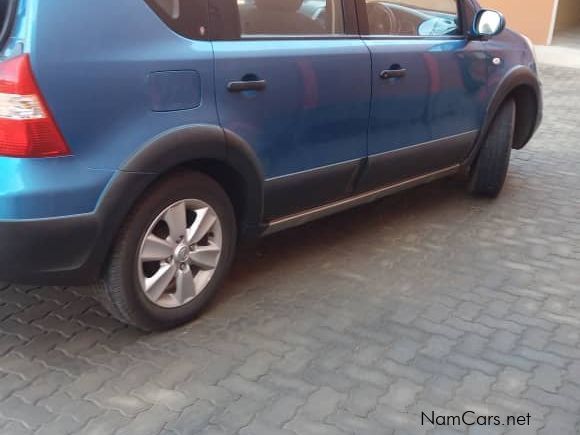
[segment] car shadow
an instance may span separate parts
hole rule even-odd
[[[98,303],[89,288],[36,287],[0,284],[0,331],[3,337],[0,341],[0,357],[13,351],[21,357],[41,360],[47,366],[79,374],[97,364],[108,364],[127,346],[135,347],[148,342],[142,349],[150,349],[149,342],[154,341],[156,335],[165,342],[174,338],[189,335],[187,342],[193,341],[213,324],[227,325],[234,316],[231,306],[260,315],[244,298],[249,295],[252,300],[274,297],[280,285],[292,294],[294,286],[306,286],[316,292],[317,281],[302,273],[306,266],[310,271],[323,268],[327,255],[338,256],[352,245],[362,246],[376,244],[375,235],[387,226],[392,234],[396,234],[400,226],[425,225],[432,214],[455,213],[464,205],[468,210],[479,202],[468,197],[460,180],[451,178],[427,185],[317,221],[264,238],[252,245],[240,247],[231,275],[218,295],[198,320],[175,330],[160,334],[149,334],[124,325],[116,320]],[[450,203],[464,203],[451,207]]]
[[[231,273],[226,284],[210,308],[211,311],[226,301],[244,292],[269,291],[266,287],[259,285],[260,276],[275,274],[291,279],[286,273],[292,263],[311,263],[322,254],[328,251],[347,249],[349,245],[372,239],[379,230],[386,226],[394,228],[408,221],[410,216],[421,218],[446,208],[451,204],[462,202],[467,204],[467,209],[483,201],[469,197],[466,191],[464,181],[458,177],[438,181],[387,197],[372,203],[357,207],[329,217],[325,218],[260,239],[254,244],[240,247]]]

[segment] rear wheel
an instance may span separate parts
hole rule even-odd
[[[502,105],[491,126],[487,137],[472,171],[469,186],[470,193],[475,195],[494,198],[499,195],[505,183],[507,176],[513,143],[515,127],[516,105],[513,100],[508,100]]]
[[[137,204],[124,225],[117,240],[103,280],[98,289],[104,304],[116,318],[126,323],[148,330],[159,330],[171,328],[189,321],[196,317],[215,294],[230,268],[236,245],[236,225],[234,211],[228,196],[214,180],[202,174],[181,172],[161,181]]]

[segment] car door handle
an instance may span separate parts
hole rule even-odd
[[[403,68],[398,68],[400,69],[393,69],[385,70],[381,71],[380,76],[383,79],[401,78],[407,75],[407,69]]]
[[[265,89],[267,84],[266,80],[249,80],[247,81],[233,81],[228,83],[227,86],[228,91],[232,92],[253,91],[261,91]]]

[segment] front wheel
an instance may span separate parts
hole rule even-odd
[[[490,127],[488,135],[483,145],[478,158],[472,171],[469,186],[470,193],[474,195],[494,198],[499,195],[504,185],[507,176],[513,143],[515,127],[516,111],[516,103],[512,100],[508,100],[503,104]]]
[[[115,317],[124,322],[146,330],[160,330],[172,328],[194,319],[207,304],[218,289],[229,270],[235,253],[236,239],[236,220],[231,201],[218,183],[203,174],[180,172],[161,181],[151,189],[135,207],[124,225],[116,242],[103,280],[98,287],[98,292],[104,304]]]

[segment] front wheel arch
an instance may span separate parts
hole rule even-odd
[[[505,101],[513,99],[516,104],[516,121],[513,148],[518,150],[523,148],[529,141],[533,135],[536,129],[539,107],[537,95],[532,87],[528,85],[521,85],[513,89],[506,98]]]
[[[464,163],[465,170],[469,170],[477,159],[483,145],[488,137],[490,129],[501,107],[512,97],[516,102],[516,139],[514,143],[514,149],[522,149],[530,140],[542,120],[542,95],[541,86],[536,73],[528,67],[519,65],[510,70],[496,87],[487,107],[480,131],[471,152]]]

